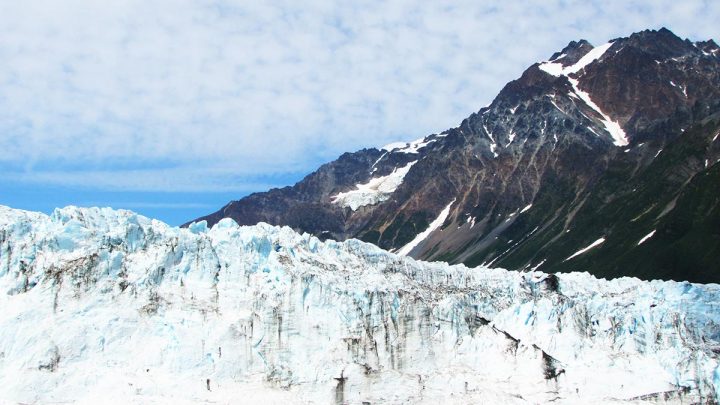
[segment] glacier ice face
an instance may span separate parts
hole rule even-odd
[[[203,222],[181,230],[127,211],[67,207],[48,215],[0,207],[0,388],[0,402],[94,402],[99,401],[158,403],[246,402],[287,403],[469,403],[507,402],[605,403],[616,401],[715,401],[719,392],[720,286],[630,279],[598,280],[585,273],[551,275],[418,262],[358,241],[329,242],[264,224],[245,228],[226,218],[209,230]]]

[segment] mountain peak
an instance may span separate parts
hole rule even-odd
[[[645,30],[631,35],[627,38],[619,39],[624,45],[636,48],[660,60],[665,59],[683,56],[696,51],[693,45],[689,40],[683,40],[668,29],[664,27],[658,30]]]
[[[676,35],[666,27],[662,27],[656,30],[652,29],[648,29],[637,32],[630,35],[629,38],[636,38],[653,39],[678,40],[682,41],[683,40]]]
[[[564,48],[560,51],[553,54],[549,60],[550,61],[559,63],[565,66],[573,65],[594,48],[586,39],[582,39],[578,41],[572,41]]]
[[[716,42],[712,39],[704,41],[699,41],[694,44],[696,47],[706,54],[710,54],[716,56],[720,56],[720,48]]]
[[[559,272],[582,269],[604,277],[631,275],[647,278],[667,278],[706,282],[717,281],[716,262],[720,252],[701,221],[679,233],[676,221],[695,213],[704,221],[712,216],[691,201],[711,189],[699,187],[701,177],[694,176],[720,161],[719,124],[701,126],[702,120],[720,110],[720,62],[714,42],[696,43],[679,38],[667,29],[644,31],[593,46],[586,40],[573,41],[547,61],[532,65],[517,79],[507,83],[491,103],[440,136],[426,137],[408,144],[346,154],[314,172],[293,187],[251,195],[203,218],[212,224],[227,216],[248,225],[263,221],[338,240],[355,238],[415,257],[476,265],[488,262],[501,267]],[[686,258],[698,251],[711,252],[690,263]]]

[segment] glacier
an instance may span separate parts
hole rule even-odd
[[[632,278],[601,280],[586,273],[552,274],[419,262],[356,240],[323,242],[312,236],[269,225],[241,226],[226,218],[210,229],[203,221],[183,230],[121,209],[65,207],[49,215],[0,207],[0,402],[19,403],[306,403],[310,404],[445,403],[717,403],[720,390],[720,286],[667,281],[643,281]]]

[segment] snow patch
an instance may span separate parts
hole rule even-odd
[[[492,153],[494,158],[497,158],[499,156],[497,152],[496,153],[497,145],[496,143],[492,143],[490,146],[491,153]]]
[[[381,149],[389,152],[400,153],[406,153],[415,154],[419,153],[419,150],[432,143],[438,140],[437,139],[433,139],[425,140],[430,137],[424,137],[411,142],[396,142],[385,145]]]
[[[507,253],[513,249],[521,243],[522,243],[531,237],[539,228],[539,226],[536,226],[531,232],[525,235],[507,249],[498,255],[486,265],[490,266],[505,255]],[[513,241],[513,240],[508,241],[508,243],[514,242]],[[494,238],[497,239],[497,236]]]
[[[491,142],[490,148],[493,155],[496,159],[498,157],[498,153],[496,152],[497,146],[497,144],[494,138],[492,133],[487,129],[484,118],[482,121],[482,125],[484,130]]]
[[[645,241],[649,239],[655,234],[656,230],[654,230],[642,238],[641,239],[637,244],[638,246],[645,242]]]
[[[376,165],[386,156],[388,152],[384,152],[373,164],[371,167],[371,173],[373,173],[377,170]]]
[[[406,256],[418,245],[429,236],[429,235],[443,224],[449,214],[451,206],[455,202],[454,198],[440,213],[436,219],[430,224],[426,230],[420,233],[410,242],[401,248],[398,252],[399,256],[400,255]]]
[[[546,62],[539,65],[539,68],[547,73],[557,77],[564,76],[569,80],[575,93],[570,93],[570,97],[577,96],[599,114],[606,129],[613,139],[613,143],[617,146],[624,146],[628,144],[627,136],[621,126],[604,113],[591,99],[589,94],[579,89],[579,83],[577,79],[570,78],[569,75],[580,71],[601,57],[612,45],[613,45],[613,41],[594,48],[584,56],[576,63],[567,67],[563,67],[560,63]]]
[[[563,113],[565,113],[565,111],[558,106],[554,100],[554,98],[551,98],[550,100],[554,107],[558,110]]]
[[[390,151],[394,151],[392,150],[404,148],[408,146],[408,142],[392,142],[394,143],[387,144],[382,147],[381,150]]]
[[[607,115],[591,100],[590,95],[579,88],[579,83],[577,79],[574,79],[567,77],[577,95],[590,107],[602,117],[601,121],[604,125],[607,132],[611,135],[613,142],[616,146],[625,146],[629,144],[625,131],[622,128],[618,123],[614,121]]]
[[[597,133],[592,127],[588,126],[587,129],[597,136],[599,137],[601,135]]]
[[[349,207],[354,211],[363,206],[376,204],[387,200],[392,193],[402,184],[405,176],[417,161],[413,161],[403,167],[394,169],[393,172],[385,176],[373,178],[368,182],[363,184],[357,184],[355,190],[340,193],[330,199],[333,203],[345,207]]]
[[[595,241],[588,246],[576,252],[563,261],[567,261],[584,253],[593,248],[598,246],[603,243],[604,243],[605,239],[604,237],[601,238]]]
[[[583,69],[595,61],[602,57],[605,52],[613,45],[613,41],[608,43],[595,47],[574,64],[566,67],[563,67],[561,63],[547,62],[541,63],[539,66],[540,69],[554,76],[566,76],[570,74],[576,73]]]
[[[543,62],[545,63],[541,63],[538,67],[542,70],[551,75],[555,76],[559,76],[563,75],[563,69],[564,71],[563,65],[559,63],[549,62]]]
[[[508,144],[505,146],[508,147],[513,142],[516,136],[514,129],[511,129],[508,135],[508,140],[509,138]]]
[[[545,263],[547,259],[544,259],[541,261],[536,265],[530,269],[530,272],[535,272],[535,270],[536,270]]]

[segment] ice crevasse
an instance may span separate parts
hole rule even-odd
[[[0,207],[0,402],[56,402],[229,403],[263,401],[267,403],[491,403],[607,403],[628,401],[715,402],[720,388],[720,286],[632,279],[599,280],[586,273],[548,274],[419,262],[355,240],[322,242],[312,236],[265,224],[243,227],[226,218],[209,230],[203,222],[182,230],[123,210],[67,207],[48,215]]]

